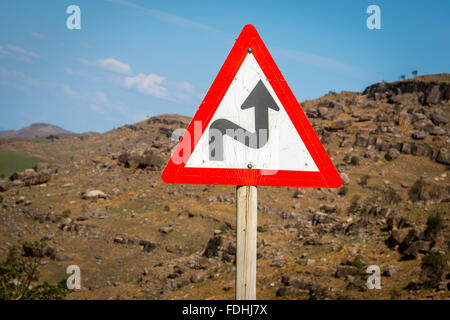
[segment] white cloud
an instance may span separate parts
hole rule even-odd
[[[17,60],[26,62],[30,63],[32,60],[32,58],[37,58],[38,56],[35,52],[31,51],[28,51],[20,47],[14,45],[8,44],[3,47],[4,46],[0,46],[0,57],[5,57],[12,58]]]
[[[0,66],[0,76],[1,84],[6,85],[23,88],[24,86],[33,87],[40,87],[49,86],[50,84],[49,82],[43,81],[29,76],[23,72],[19,71],[11,71],[4,68]]]
[[[85,78],[92,81],[103,81],[101,77],[95,76],[93,76],[88,73],[87,72],[76,69],[75,69],[68,67],[64,67],[63,69],[65,73],[66,73],[71,76],[76,76]]]
[[[96,104],[91,104],[90,107],[91,110],[96,113],[100,114],[104,114],[106,113],[104,109],[100,106]]]
[[[70,86],[63,84],[62,83],[61,87],[63,91],[66,95],[71,96],[71,97],[79,95],[74,91]]]
[[[145,14],[152,17],[164,22],[177,25],[184,27],[192,27],[209,31],[217,32],[218,30],[210,26],[180,17],[166,12],[144,7],[128,1],[120,0],[107,0],[107,1],[115,3],[136,9]]]
[[[106,58],[108,59],[100,60],[96,61],[96,64],[102,68],[106,70],[128,75],[132,73],[131,68],[128,64],[124,63],[112,58]]]
[[[99,103],[104,104],[108,104],[108,99],[105,93],[100,91],[97,91],[92,94],[93,100]]]
[[[47,38],[43,35],[37,32],[30,32],[29,35],[34,38],[40,40],[46,40]]]
[[[279,55],[305,64],[312,65],[327,70],[334,71],[350,75],[356,78],[364,79],[369,80],[373,79],[379,76],[359,67],[351,65],[341,61],[335,59],[306,52],[298,51],[291,50],[282,48],[271,48],[271,53]]]
[[[0,66],[0,85],[11,87],[21,90],[27,90],[30,88],[44,89],[61,90],[65,94],[70,97],[77,97],[81,95],[75,91],[68,85],[60,83],[51,82],[32,77],[21,71],[8,70]]]
[[[64,70],[67,74],[72,75],[74,74],[74,72],[71,68],[67,67],[65,67]]]
[[[81,58],[80,57],[79,61],[84,64],[87,65],[93,65],[99,67],[104,70],[115,72],[120,74],[129,75],[132,73],[131,67],[127,64],[123,62],[117,60],[113,58],[108,58],[91,62],[91,61]]]
[[[140,72],[139,74],[133,77],[126,77],[123,83],[126,88],[134,88],[140,92],[146,94],[162,98],[167,98],[167,88],[163,86],[164,81],[165,83],[165,78],[157,75],[153,74],[146,75]]]
[[[175,86],[179,89],[190,92],[193,92],[194,90],[194,88],[190,82],[184,81],[185,82],[181,82],[175,83]]]

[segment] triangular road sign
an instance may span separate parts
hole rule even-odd
[[[342,185],[342,180],[304,113],[253,25],[246,25],[237,40],[181,140],[177,146],[162,174],[162,180],[167,183],[251,185],[337,188]]]

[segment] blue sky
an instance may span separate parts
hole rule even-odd
[[[422,74],[450,72],[450,1],[367,1],[361,0],[331,1],[222,1],[64,0],[0,1],[0,129],[17,129],[35,122],[48,122],[75,132],[95,131],[103,132],[125,124],[143,120],[147,117],[165,113],[176,113],[190,116],[194,114],[244,25],[250,23],[255,26],[294,93],[299,101],[316,98],[331,90],[338,91],[344,90],[361,91],[370,84],[381,80],[394,81],[403,73],[408,77],[415,68]],[[366,27],[367,7],[373,3],[381,8],[381,30],[370,30]],[[81,30],[70,30],[66,28],[67,8],[72,3],[81,8]]]

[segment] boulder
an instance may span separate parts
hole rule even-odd
[[[397,159],[400,154],[400,153],[397,149],[393,148],[390,148],[388,152],[386,153],[385,158],[386,160],[391,161]]]
[[[332,101],[325,101],[320,103],[318,107],[318,111],[320,118],[324,119],[325,120],[334,120],[336,119],[343,113],[344,109],[343,105],[339,103]]]
[[[163,157],[152,151],[147,150],[143,152],[140,151],[126,152],[119,155],[118,160],[119,164],[123,164],[126,167],[137,169],[138,168],[142,169],[147,168],[151,170],[157,170],[161,169],[165,162],[165,160]]]
[[[335,221],[336,220],[332,217],[324,213],[319,212],[315,212],[312,219],[312,225],[325,224]]]
[[[436,126],[436,127],[433,128],[433,130],[429,131],[430,136],[431,135],[438,136],[442,136],[447,134],[447,131],[444,129]]]
[[[393,248],[403,242],[403,241],[407,234],[407,231],[403,230],[393,230],[390,235],[386,242],[389,248]]]
[[[355,137],[355,140],[354,145],[356,146],[363,147],[367,147],[368,143],[368,138],[365,137],[360,135],[358,132]]]
[[[402,105],[404,101],[403,100],[403,96],[401,95],[397,95],[389,97],[388,102],[388,103]]]
[[[343,184],[346,185],[350,183],[350,180],[347,174],[345,173],[341,173],[340,175],[343,181]]]
[[[401,153],[406,154],[412,154],[416,148],[416,145],[413,143],[403,143],[401,150]]]
[[[412,154],[416,156],[423,156],[431,158],[433,158],[434,154],[434,150],[430,146],[426,145],[419,145],[417,144],[413,150]]]
[[[327,204],[320,206],[320,210],[326,213],[332,213],[336,212],[337,208],[336,205]]]
[[[440,149],[437,155],[436,160],[439,163],[450,165],[450,149],[445,147],[444,147]]]
[[[56,249],[53,248],[48,246],[42,247],[38,245],[28,244],[24,244],[23,247],[23,252],[25,257],[34,257],[36,258],[51,257],[53,260],[56,254]]]
[[[167,234],[173,231],[173,227],[169,226],[165,226],[167,227],[160,227],[158,231],[164,234]]]
[[[100,198],[107,199],[107,194],[100,190],[88,190],[82,194],[82,199],[98,199]]]
[[[205,271],[201,271],[196,273],[191,276],[190,281],[193,283],[197,283],[205,280],[208,279],[209,275],[209,273],[206,269]]]
[[[413,123],[413,127],[417,130],[422,130],[428,132],[432,131],[434,128],[435,127],[433,123],[428,119],[422,119],[424,120],[420,120]]]
[[[421,130],[422,131],[417,131],[413,133],[411,137],[416,140],[422,140],[426,138],[427,134],[425,131]]]
[[[326,127],[326,130],[331,131],[335,131],[342,130],[352,125],[352,120],[348,119],[349,120],[344,120],[334,121],[330,126]]]
[[[0,192],[4,192],[8,190],[12,187],[12,183],[9,180],[3,179],[1,180],[0,181]]]
[[[403,253],[402,260],[412,260],[417,258],[419,252],[422,253],[426,253],[429,251],[430,245],[430,241],[425,241],[420,240],[413,242]]]
[[[390,277],[397,273],[399,271],[400,267],[395,265],[388,265],[386,269],[383,273],[384,276]]]
[[[409,126],[411,122],[411,116],[409,113],[405,112],[401,112],[399,115],[397,122],[400,128],[405,129],[407,129]]]
[[[17,172],[13,173],[10,177],[11,182],[19,181],[18,185],[23,185],[27,186],[40,184],[45,183],[49,181],[51,176],[51,172],[50,171],[42,170],[38,172],[37,172],[33,169],[27,169],[21,172]]]
[[[72,260],[72,257],[59,253],[57,253],[51,257],[53,260],[58,261],[68,261]]]
[[[444,110],[439,109],[431,113],[430,118],[435,125],[446,124],[450,121],[450,114],[444,111]]]
[[[356,275],[359,271],[357,267],[350,265],[339,265],[335,274],[335,277],[338,278],[344,278],[347,276],[352,276]]]
[[[22,180],[23,181],[23,185],[27,186],[34,185],[42,184],[48,182],[50,179],[50,174],[46,172],[34,172],[34,173],[27,175],[24,176]]]
[[[142,248],[144,252],[149,252],[153,251],[156,247],[157,246],[153,243],[149,241],[144,240],[140,240],[142,241],[139,241],[139,246],[140,246],[144,247]]]
[[[377,137],[374,142],[376,150],[381,151],[388,151],[392,146],[389,142],[379,137]]]
[[[428,104],[436,104],[440,102],[441,98],[441,92],[439,86],[440,85],[435,85],[429,89],[426,93],[425,102]]]
[[[211,238],[210,238],[204,251],[203,256],[207,257],[208,258],[219,255],[219,252],[223,242],[222,237],[218,236],[216,236]]]
[[[116,236],[113,240],[114,243],[122,244],[126,244],[127,243],[126,239],[121,236]]]
[[[416,229],[411,229],[407,234],[403,240],[400,244],[399,251],[402,253],[408,249],[411,245],[414,242],[420,240],[421,236],[421,233]]]

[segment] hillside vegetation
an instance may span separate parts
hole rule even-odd
[[[303,109],[344,181],[340,189],[258,187],[258,232],[257,299],[449,299],[449,234],[450,98],[449,74],[418,77],[390,83],[384,82],[371,85],[362,92],[340,92],[302,103]],[[65,277],[67,265],[79,265],[82,273],[81,290],[67,292],[67,299],[234,299],[236,236],[235,187],[216,185],[167,185],[160,180],[161,172],[177,142],[171,139],[174,130],[187,127],[191,118],[178,115],[162,115],[96,135],[85,134],[64,136],[52,141],[44,138],[26,139],[22,138],[0,139],[0,151],[28,154],[58,162],[57,166],[40,164],[34,169],[15,173],[0,182],[0,256],[6,256],[12,246],[20,246],[24,241],[41,244],[30,247],[26,258],[41,257],[40,274],[30,287],[37,286],[45,281],[54,286]],[[373,265],[379,266],[381,273],[381,289],[368,290],[366,269]]]

